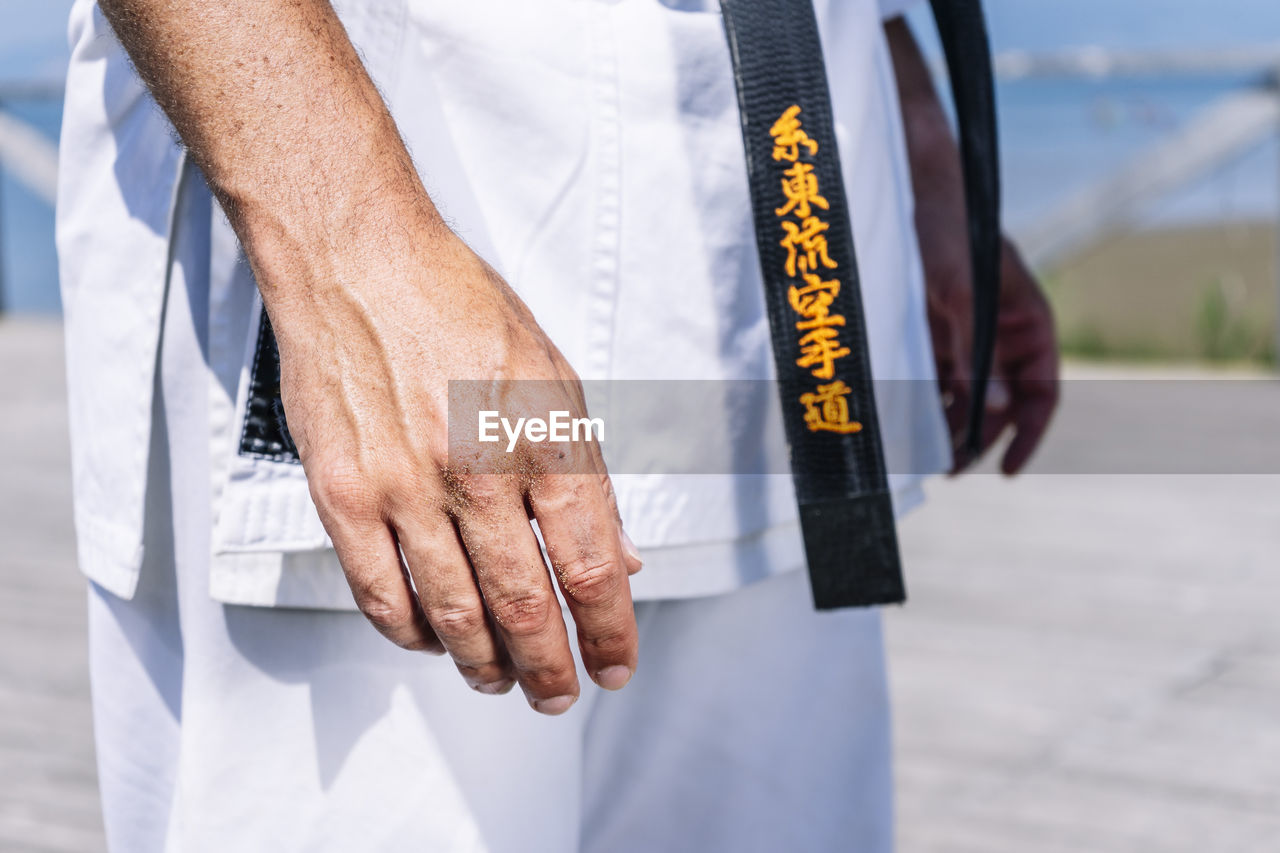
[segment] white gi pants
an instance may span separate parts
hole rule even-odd
[[[219,605],[208,596],[211,527],[206,290],[178,264],[170,292],[158,379],[147,519],[147,557],[136,598],[127,602],[94,586],[89,594],[91,667],[100,777],[108,839],[116,853],[298,851],[490,851],[494,853],[754,853],[843,851],[881,853],[893,847],[889,723],[879,617],[875,611],[813,612],[803,574],[789,572],[718,597],[638,602],[640,666],[631,684],[618,694],[600,691],[583,676],[581,701],[564,717],[545,718],[530,710],[518,690],[504,697],[481,696],[466,687],[449,660],[405,652],[384,641],[357,613]]]

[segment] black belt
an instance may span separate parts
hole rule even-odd
[[[818,609],[898,603],[906,597],[874,394],[851,222],[842,176],[818,26],[811,2],[804,0],[721,0],[738,93],[754,219],[784,418],[814,600]],[[931,0],[947,59],[960,127],[974,280],[974,371],[968,442],[975,449],[980,441],[987,379],[991,368],[999,290],[1000,241],[998,159],[991,60],[980,0]]]

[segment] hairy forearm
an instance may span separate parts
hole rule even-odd
[[[395,254],[387,243],[441,227],[389,113],[327,0],[100,0],[102,8],[141,75],[203,171],[244,244],[264,290],[342,277],[351,271],[336,267],[360,264],[359,254]]]

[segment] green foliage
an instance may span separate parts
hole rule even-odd
[[[1081,296],[1062,275],[1043,275],[1042,285],[1058,319],[1058,338],[1063,356],[1082,360],[1181,361],[1196,359],[1215,364],[1232,363],[1271,367],[1277,366],[1276,344],[1269,317],[1260,312],[1256,295],[1249,296],[1238,273],[1227,272],[1207,277],[1188,294],[1185,288],[1177,299],[1157,279],[1135,280],[1131,286],[1140,288],[1147,294],[1140,300],[1118,298],[1099,305],[1096,297],[1090,304],[1082,301]]]
[[[1269,337],[1230,299],[1230,282],[1221,275],[1203,286],[1195,314],[1195,324],[1198,347],[1203,359],[1213,362],[1265,360]]]
[[[1177,360],[1176,356],[1158,343],[1148,340],[1123,339],[1116,341],[1108,340],[1096,325],[1085,322],[1073,328],[1059,331],[1059,346],[1063,355],[1070,358],[1093,361],[1119,360],[1128,361],[1156,361]]]

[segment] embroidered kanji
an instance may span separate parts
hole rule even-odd
[[[842,381],[837,381],[824,385],[819,385],[815,392],[801,394],[800,401],[805,408],[804,419],[809,431],[826,431],[847,434],[862,431],[862,423],[851,420],[847,397],[853,390]]]
[[[840,343],[837,329],[831,326],[843,324],[844,318],[839,315],[833,315],[826,320],[839,319],[839,323],[825,323],[804,335],[800,340],[801,356],[796,362],[799,367],[811,369],[811,374],[817,378],[831,380],[834,376],[834,361],[849,355],[851,351]]]
[[[800,107],[792,104],[772,127],[770,133],[774,140],[773,160],[795,162],[800,158],[800,148],[805,148],[811,156],[817,154],[819,147],[817,141],[812,139],[803,129],[799,119]]]
[[[780,245],[787,250],[788,256],[785,265],[788,275],[794,277],[800,272],[807,272],[816,269],[819,263],[829,269],[835,269],[839,265],[829,257],[828,243],[824,232],[829,231],[829,224],[814,216],[806,217],[800,224],[790,221],[783,221],[781,225],[785,233]]]
[[[797,162],[784,172],[785,177],[782,181],[782,190],[788,202],[782,207],[775,210],[775,214],[780,217],[793,213],[803,221],[812,215],[812,206],[825,210],[829,209],[829,202],[820,194],[817,177],[812,164]]]

